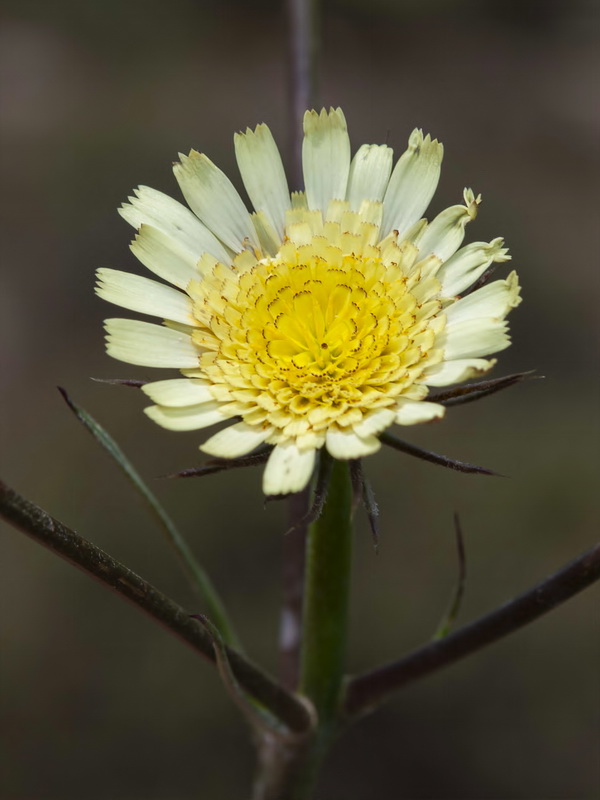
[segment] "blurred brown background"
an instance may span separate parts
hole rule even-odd
[[[464,185],[483,193],[484,204],[466,239],[473,241],[505,235],[523,282],[525,302],[510,318],[515,341],[494,374],[534,368],[547,378],[450,412],[443,425],[406,429],[407,440],[496,469],[508,479],[464,476],[386,451],[366,463],[382,511],[382,548],[376,557],[362,517],[357,532],[350,667],[354,672],[392,658],[428,640],[446,606],[456,573],[451,514],[459,509],[466,537],[469,578],[461,620],[466,622],[523,590],[592,544],[597,526],[598,399],[596,329],[598,274],[598,6],[586,0],[340,0],[326,4],[323,26],[322,101],[345,108],[353,144],[388,141],[399,156],[413,127],[420,126],[445,142],[447,159],[432,212],[459,201]],[[252,655],[275,670],[281,538],[286,520],[282,504],[263,508],[259,470],[176,483],[153,477],[199,463],[200,434],[170,434],[142,415],[143,399],[134,390],[94,384],[88,377],[163,377],[107,359],[103,351],[101,320],[122,313],[93,297],[94,269],[103,266],[138,270],[127,246],[132,234],[115,209],[139,182],[179,196],[169,167],[178,152],[194,147],[206,152],[239,183],[232,148],[232,132],[265,120],[283,144],[286,140],[286,32],[280,3],[183,0],[17,0],[3,3],[0,54],[2,85],[2,287],[0,298],[2,401],[1,476],[16,488],[194,611],[194,602],[150,515],[105,455],[71,416],[54,387],[60,383],[113,433],[163,499],[222,590]],[[1,554],[2,797],[12,800],[229,800],[248,797],[253,758],[246,730],[210,667],[121,601],[10,528],[2,528]],[[537,624],[404,692],[393,705],[367,719],[338,744],[317,795],[320,800],[552,800],[585,800],[598,796],[598,590],[589,590]]]

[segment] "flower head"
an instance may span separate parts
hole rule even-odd
[[[475,218],[481,198],[467,188],[463,203],[446,209],[429,222],[422,218],[437,187],[443,152],[441,143],[413,130],[407,149],[394,166],[392,150],[385,145],[362,145],[351,161],[350,144],[343,112],[307,111],[304,120],[303,166],[305,191],[290,194],[278,149],[266,124],[235,136],[235,151],[242,179],[256,212],[249,213],[232,183],[205,155],[192,151],[173,168],[189,209],[160,192],[141,185],[119,212],[138,232],[130,248],[145,267],[171,285],[107,268],[99,270],[98,295],[127,309],[163,318],[163,325],[125,319],[106,320],[108,354],[136,365],[181,369],[184,377],[148,383],[142,389],[155,404],[145,410],[155,422],[171,430],[195,430],[226,421],[231,423],[200,446],[203,451],[217,457],[240,457],[262,444],[274,445],[263,476],[267,495],[300,491],[311,478],[317,449],[324,447],[337,459],[356,459],[379,450],[378,433],[392,424],[409,425],[443,417],[445,407],[426,400],[430,388],[457,383],[489,370],[495,362],[484,358],[509,346],[505,317],[520,301],[516,272],[460,297],[493,263],[509,260],[502,238],[461,247],[467,223]]]

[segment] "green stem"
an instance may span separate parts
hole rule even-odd
[[[300,672],[300,693],[309,700],[314,711],[314,726],[303,736],[287,742],[272,736],[261,736],[258,740],[259,769],[252,800],[309,800],[312,796],[319,769],[342,723],[341,705],[344,681],[352,540],[351,512],[352,488],[348,462],[333,461],[323,448],[320,454],[322,474],[330,470],[328,495],[322,515],[309,529],[306,548],[303,617],[303,631]]]
[[[324,510],[319,520],[310,526],[307,543],[304,612],[304,637],[301,667],[301,692],[311,700],[317,712],[321,726],[330,722],[337,714],[339,694],[344,670],[346,642],[347,614],[350,577],[352,537],[351,514],[352,491],[348,462],[335,461],[332,468],[328,495]],[[331,458],[322,451],[322,458]]]
[[[318,722],[317,734],[307,778],[311,784],[316,772],[336,731],[345,662],[352,545],[351,505],[352,501],[352,489],[348,462],[334,461],[331,471],[328,496],[322,516],[310,527],[307,542],[304,605],[304,620],[300,692],[310,699],[316,711]],[[322,450],[321,459],[330,459],[328,455]]]

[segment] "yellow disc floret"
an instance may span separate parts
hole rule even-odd
[[[435,271],[438,259],[413,266],[414,252],[388,241],[375,246],[368,239],[377,237],[378,227],[361,221],[359,215],[346,212],[357,233],[348,233],[339,222],[327,222],[316,235],[305,222],[290,227],[294,240],[288,238],[274,257],[259,258],[261,253],[244,252],[233,261],[233,269],[206,257],[201,265],[204,278],[187,287],[200,326],[191,337],[201,351],[200,368],[216,400],[234,403],[245,423],[274,428],[267,441],[274,444],[293,439],[301,449],[321,446],[332,425],[342,430],[355,425],[378,409],[395,407],[399,396],[421,400],[428,392],[418,381],[424,370],[441,360],[441,352],[433,347],[444,322],[440,300],[422,296],[438,291],[439,282],[423,273]]]
[[[502,238],[462,246],[466,226],[476,217],[482,197],[465,188],[463,200],[428,219],[425,215],[439,179],[443,153],[442,143],[416,128],[394,166],[392,149],[386,145],[362,145],[352,158],[346,120],[340,108],[305,112],[302,157],[304,192],[290,192],[278,147],[266,124],[234,136],[236,159],[253,211],[249,211],[232,182],[206,155],[192,150],[174,165],[174,173],[189,208],[152,188],[140,185],[119,212],[138,231],[131,249],[144,266],[166,283],[108,268],[98,270],[98,295],[118,306],[162,319],[162,324],[119,318],[105,320],[108,354],[133,365],[181,370],[184,376],[145,383],[141,390],[154,402],[144,412],[156,423],[172,431],[192,431],[225,424],[199,447],[214,458],[240,459],[266,444],[273,445],[264,473],[263,490],[268,496],[302,491],[311,480],[320,447],[335,459],[357,460],[376,452],[382,445],[381,432],[393,425],[415,425],[443,418],[446,407],[428,398],[429,389],[460,383],[489,371],[496,361],[486,357],[510,346],[506,315],[521,302],[517,275],[484,283],[492,264],[510,259]]]

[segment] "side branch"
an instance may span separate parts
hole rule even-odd
[[[369,712],[387,700],[394,693],[406,685],[442,668],[519,629],[567,600],[600,578],[600,543],[534,587],[485,616],[451,634],[424,647],[401,659],[349,680],[346,691],[345,711],[348,716],[355,716]]]
[[[0,481],[0,516],[50,550],[95,578],[118,594],[127,599],[210,661],[215,662],[215,653],[211,637],[188,612],[119,562],[24,498]],[[235,650],[225,648],[233,673],[241,686],[293,731],[305,731],[310,723],[307,711],[303,704],[290,694],[259,668]]]

